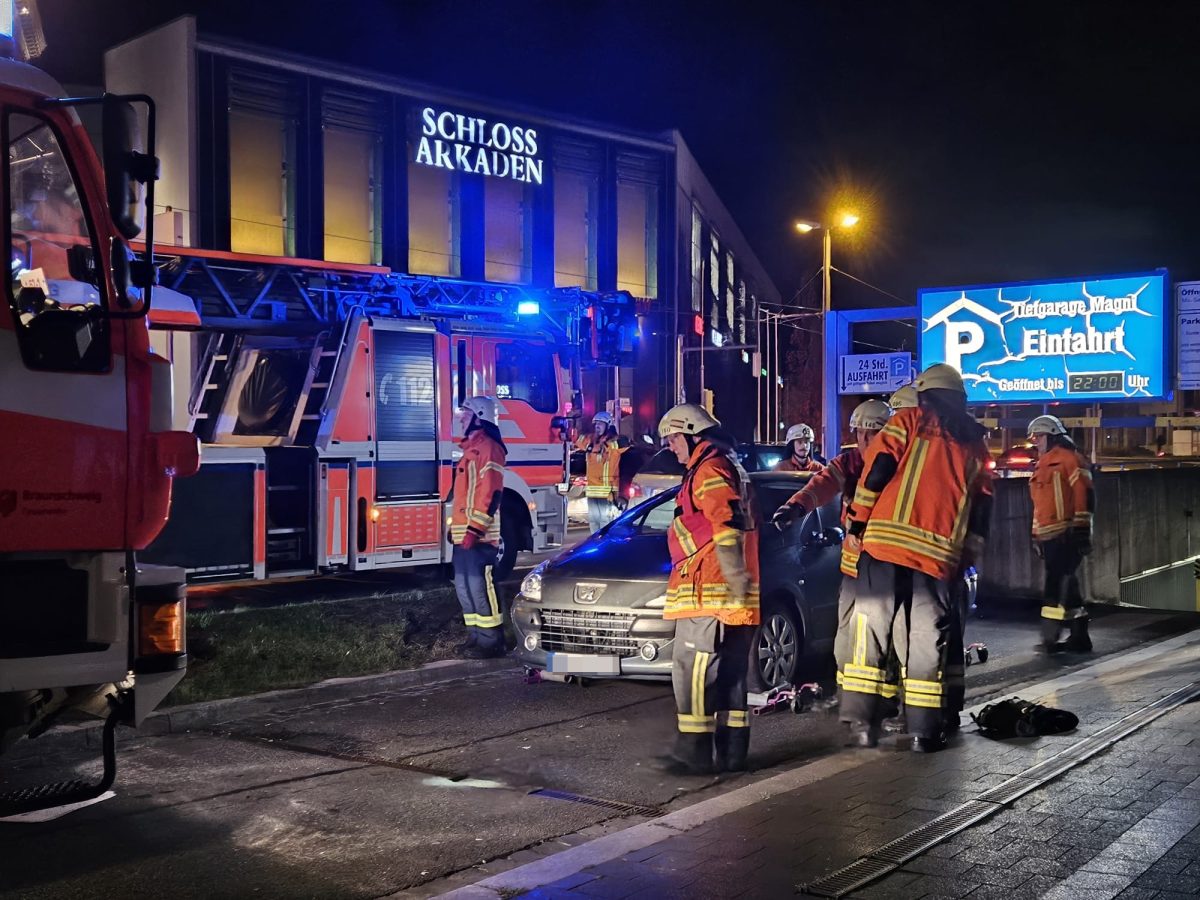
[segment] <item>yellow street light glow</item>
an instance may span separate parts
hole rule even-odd
[[[796,222],[795,225],[796,230],[801,233],[808,233],[814,230],[814,226],[810,223],[806,222]]]
[[[844,227],[851,227],[858,223],[859,219],[857,215],[850,213],[846,213],[841,216],[840,224]]]

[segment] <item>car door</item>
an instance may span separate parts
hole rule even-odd
[[[766,519],[762,526],[760,557],[762,564],[762,586],[764,598],[784,592],[798,598],[803,608],[807,643],[819,645],[831,644],[837,628],[837,602],[841,579],[839,568],[841,546],[840,531],[836,531],[840,497],[820,509],[811,512],[782,533],[769,524],[769,515],[790,497],[796,486],[788,483],[778,486],[767,484],[759,486],[759,507]]]

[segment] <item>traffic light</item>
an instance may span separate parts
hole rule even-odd
[[[630,366],[636,363],[636,342],[638,327],[635,305],[632,297],[622,292],[608,296],[594,307],[593,325],[595,332],[595,358],[599,364],[611,366]]]
[[[709,414],[715,416],[714,407],[714,393],[712,389],[705,388],[702,393],[702,405]]]

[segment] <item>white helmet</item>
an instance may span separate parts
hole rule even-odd
[[[495,399],[487,396],[475,396],[464,401],[460,408],[471,411],[480,419],[493,425],[497,424],[497,405]]]
[[[1068,432],[1061,420],[1055,416],[1047,415],[1043,415],[1035,418],[1029,424],[1027,432],[1028,437],[1032,438],[1036,435],[1044,434],[1049,435],[1066,435]]]
[[[918,393],[928,390],[941,389],[949,390],[966,395],[966,389],[961,373],[953,367],[944,363],[939,363],[930,366],[916,378],[913,384]]]
[[[897,410],[907,408],[915,408],[919,405],[918,400],[917,390],[913,384],[909,384],[897,389],[890,397],[888,404],[893,410]]]
[[[861,429],[875,431],[882,429],[887,423],[892,413],[892,407],[880,400],[868,400],[858,405],[851,415],[849,425],[852,430]]]
[[[803,423],[799,423],[790,427],[787,431],[785,437],[785,443],[789,444],[795,440],[808,440],[810,443],[815,442],[815,433],[811,426]]]
[[[720,422],[716,419],[703,407],[697,404],[689,403],[683,403],[672,408],[661,418],[658,429],[660,438],[664,439],[670,435],[678,433],[698,435],[710,428],[719,426]]]
[[[593,426],[598,423],[600,423],[609,426],[613,424],[613,418],[611,414],[606,411],[600,411],[595,414],[592,419]]]

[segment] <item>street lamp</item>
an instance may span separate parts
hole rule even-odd
[[[832,231],[834,227],[848,229],[859,223],[859,216],[852,212],[845,211],[835,216],[832,226],[801,220],[795,223],[796,230],[802,234],[807,234],[815,230],[823,231],[822,304],[821,326],[823,371],[822,386],[822,429],[824,436],[822,451],[827,454],[837,452],[837,448],[825,446],[832,432],[831,425],[833,419],[838,413],[835,400],[831,402],[830,386],[824,383],[829,371],[829,364],[825,357],[828,345],[827,336],[827,320],[831,307],[831,255]]]

